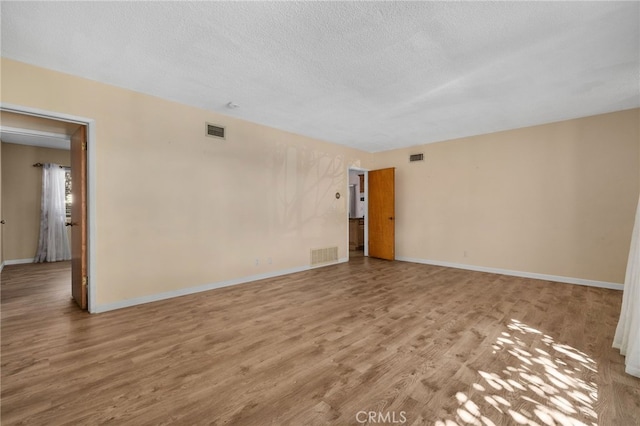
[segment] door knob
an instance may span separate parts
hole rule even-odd
[[[70,223],[66,223],[65,226],[77,226],[77,223],[75,222],[68,222]]]
[[[4,225],[6,223],[4,219],[2,219],[1,221],[0,219],[0,224]]]
[[[394,218],[393,217],[389,217],[389,220],[393,220]]]

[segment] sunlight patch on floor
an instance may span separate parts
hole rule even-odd
[[[598,426],[598,420],[594,405],[598,398],[597,384],[587,379],[597,373],[597,364],[589,355],[568,345],[557,342],[550,336],[513,318],[505,330],[492,345],[494,355],[505,361],[508,366],[500,372],[478,371],[478,380],[467,394],[459,391],[455,396],[458,403],[455,418],[436,421],[435,426],[493,426],[504,423],[504,416],[508,416],[513,424],[535,426]]]

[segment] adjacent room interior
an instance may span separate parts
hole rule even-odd
[[[2,424],[270,424],[591,425],[635,425],[640,423],[640,372],[631,343],[625,357],[620,350],[621,311],[639,309],[640,290],[632,291],[634,247],[640,186],[640,3],[418,3],[414,2],[252,3],[33,3],[3,2],[0,123],[1,415]],[[62,261],[40,261],[46,168],[64,169],[64,213],[58,214],[71,252]]]

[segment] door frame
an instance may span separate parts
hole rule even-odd
[[[95,125],[95,120],[89,118],[19,105],[11,104],[2,102],[0,105],[0,111],[3,111],[45,118],[59,121],[75,123],[86,126],[87,150],[87,186],[86,190],[87,198],[87,259],[88,293],[87,308],[90,313],[94,312],[96,293],[96,220],[96,154],[95,146],[96,142]]]
[[[364,209],[364,256],[368,256],[369,252],[368,244],[369,238],[368,222],[369,218],[368,211],[368,189],[369,191],[368,173],[369,169],[359,168],[361,167],[350,166],[347,170],[347,179],[346,194],[349,194],[349,177],[351,171],[362,172],[364,175],[365,188],[364,189],[365,204]],[[347,245],[346,243],[347,251],[347,258],[349,258],[349,209],[347,208],[346,216],[347,218]]]

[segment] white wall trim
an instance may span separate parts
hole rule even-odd
[[[35,262],[34,261],[34,258],[26,258],[22,259],[18,259],[6,260],[3,262],[3,266],[8,265],[26,264]]]
[[[168,299],[197,293],[225,287],[247,283],[259,280],[291,274],[347,262],[349,258],[340,258],[337,263],[333,263],[322,265],[297,267],[276,271],[259,274],[233,279],[186,288],[125,300],[111,303],[94,306],[93,313],[100,313],[134,306]]]
[[[397,256],[396,260],[415,263],[469,270],[483,272],[513,276],[528,278],[572,284],[610,289],[619,290],[623,290],[623,284],[600,281],[590,280],[580,278],[568,277],[544,274],[511,270],[456,263],[407,257],[401,256]]]
[[[89,118],[24,106],[5,103],[0,103],[0,110],[56,120],[81,124],[86,126],[87,130],[87,211],[88,227],[87,231],[88,243],[87,251],[88,275],[88,311],[93,313],[96,302],[95,296],[97,287],[96,276],[96,238],[97,234],[96,219],[96,200],[97,196],[96,187],[96,178],[97,174],[96,165],[96,141],[95,120]]]

